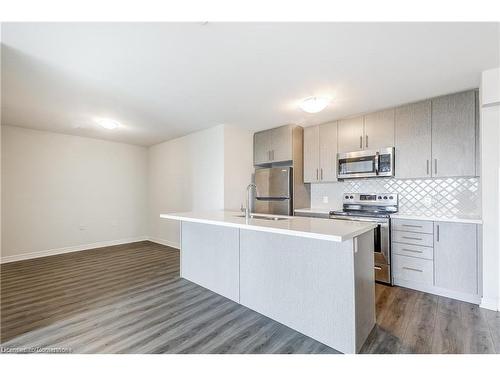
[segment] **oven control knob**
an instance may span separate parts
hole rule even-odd
[[[393,198],[393,196],[389,196],[389,199],[392,200]]]
[[[384,196],[383,199],[387,200],[388,199],[387,196]]]
[[[348,198],[353,199],[354,197],[352,195]]]
[[[349,199],[349,195],[348,197],[346,194],[345,199]]]
[[[378,196],[378,199],[381,200],[383,198],[380,196]]]

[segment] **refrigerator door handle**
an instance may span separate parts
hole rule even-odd
[[[288,200],[291,198],[289,197],[256,197],[257,200],[264,201],[279,201]]]

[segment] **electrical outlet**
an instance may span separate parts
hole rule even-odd
[[[329,201],[329,200],[328,196],[323,196],[323,203],[327,204]]]

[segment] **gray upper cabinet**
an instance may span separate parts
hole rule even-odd
[[[259,164],[268,163],[271,161],[271,139],[269,131],[259,132],[254,134],[254,163],[255,165]]]
[[[319,125],[319,139],[320,171],[320,178],[322,182],[328,182],[337,181],[337,140],[338,124],[336,121],[330,123]]]
[[[319,126],[312,126],[304,129],[304,183],[319,182],[319,166],[320,162],[319,147],[320,138],[319,133]]]
[[[341,153],[357,151],[364,149],[364,120],[363,116],[338,121],[338,152]]]
[[[386,110],[373,113],[366,115],[364,119],[364,149],[377,149],[390,147],[394,147],[395,110],[393,109]]]
[[[433,168],[432,173],[434,177],[472,176],[476,176],[476,94],[474,90],[460,93],[449,95],[432,99],[432,162]]]
[[[291,161],[293,158],[293,125],[286,125],[280,127],[255,133],[254,136],[254,165],[265,164],[276,162]]]
[[[477,227],[475,224],[450,223],[443,222],[434,222],[434,256],[435,286],[456,292],[476,295],[478,292],[478,274]]]
[[[293,159],[292,150],[292,126],[282,126],[271,130],[271,147],[272,161],[274,162],[289,161]]]
[[[336,175],[337,134],[337,122],[330,123],[309,127],[304,129],[304,182],[308,183],[315,182],[331,182],[337,180]]]
[[[431,177],[431,101],[427,100],[420,102],[406,105],[396,108],[395,113],[395,177],[400,178],[420,178]]]

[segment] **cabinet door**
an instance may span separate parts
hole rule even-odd
[[[390,147],[394,147],[394,131],[395,109],[390,109],[366,115],[364,119],[364,149],[377,149]]]
[[[433,168],[433,176],[438,177],[463,176],[475,176],[476,154],[475,150],[476,146],[475,105],[475,91],[466,92],[440,97],[432,100],[432,146]]]
[[[285,126],[279,127],[271,130],[272,133],[271,138],[271,157],[273,162],[276,162],[292,160],[292,126]]]
[[[320,141],[319,126],[312,126],[304,129],[304,173],[304,182],[306,183],[317,182],[319,178],[320,150],[319,152],[320,145]]]
[[[422,178],[431,176],[431,102],[428,100],[399,107],[395,111],[395,177],[400,178]]]
[[[323,124],[319,126],[319,149],[320,171],[320,179],[324,182],[328,182],[337,181],[337,170],[336,166],[337,162],[337,122],[333,122],[331,123]]]
[[[358,151],[363,149],[363,116],[354,118],[342,120],[338,121],[338,152],[340,153]]]
[[[270,162],[271,136],[271,131],[263,131],[254,134],[254,163],[255,165],[259,164],[268,163]]]
[[[434,252],[435,284],[436,286],[458,292],[473,294],[477,294],[478,290],[477,275],[477,255],[476,224],[471,224],[436,222],[434,224]]]

